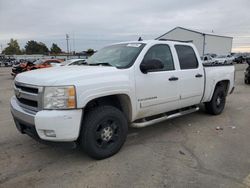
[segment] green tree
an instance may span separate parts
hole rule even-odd
[[[57,44],[53,43],[50,49],[50,52],[53,54],[57,54],[62,52],[61,48],[57,45]]]
[[[41,42],[36,42],[38,41],[30,40],[32,41],[28,41],[25,46],[25,50],[27,54],[46,54],[50,51],[49,50],[45,44]]]
[[[6,45],[9,45],[1,52],[4,54],[8,55],[21,54],[20,46],[19,45],[17,41],[18,40],[10,39],[10,42]]]

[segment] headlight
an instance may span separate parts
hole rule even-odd
[[[75,87],[73,86],[60,86],[56,87],[45,87],[44,92],[43,105],[44,109],[71,109],[76,108],[76,96]]]

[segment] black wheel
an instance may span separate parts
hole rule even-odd
[[[117,153],[123,145],[126,139],[128,128],[128,123],[126,118],[122,112],[118,109],[112,106],[101,106],[95,108],[87,113],[84,119],[82,127],[81,136],[81,140],[80,138],[81,145],[86,153],[93,158],[98,159],[103,159],[111,156]]]
[[[215,90],[212,98],[210,102],[205,103],[205,107],[207,112],[210,114],[214,115],[218,115],[221,114],[224,109],[226,101],[226,91],[224,86],[217,86]]]

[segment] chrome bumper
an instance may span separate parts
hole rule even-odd
[[[21,121],[26,123],[30,125],[35,125],[35,120],[34,122],[35,117],[35,113],[27,110],[25,110],[19,106],[18,102],[15,96],[14,95],[11,99],[10,104],[11,112],[13,116],[14,119],[21,120]]]

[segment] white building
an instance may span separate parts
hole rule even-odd
[[[192,41],[198,50],[200,54],[201,55],[208,54],[208,53],[212,54],[223,55],[227,55],[231,53],[232,47],[232,43],[233,39],[232,37],[224,36],[217,35],[213,33],[205,33],[188,29],[180,27],[177,27],[157,38],[158,39],[178,40],[183,41]]]

